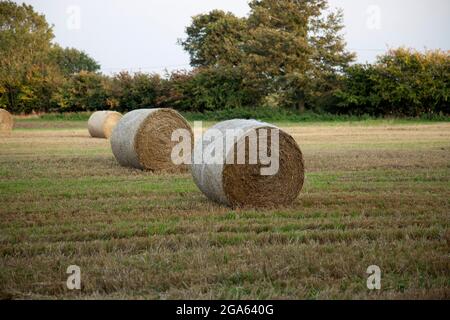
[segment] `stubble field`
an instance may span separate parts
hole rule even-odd
[[[290,123],[281,124],[298,142],[304,154],[307,173],[304,188],[295,203],[289,207],[259,211],[245,208],[235,210],[210,202],[196,187],[189,174],[173,175],[152,173],[120,167],[114,159],[107,140],[90,138],[82,121],[19,121],[11,137],[0,137],[0,298],[67,298],[232,299],[313,299],[450,298],[450,123],[419,124],[411,123],[396,124],[385,121],[369,123],[308,124]],[[82,290],[69,291],[66,286],[68,265],[78,265],[81,269]],[[366,268],[377,264],[382,270],[381,290],[368,290]]]

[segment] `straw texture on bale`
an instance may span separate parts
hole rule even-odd
[[[193,146],[193,132],[188,122],[175,110],[163,108],[156,108],[152,109],[142,109],[134,110],[126,114],[119,122],[114,130],[110,140],[113,153],[118,162],[124,166],[154,171],[184,172],[188,170],[187,164],[182,164],[178,165],[174,164],[171,158],[172,149],[178,142],[172,140],[172,133],[178,129],[185,129],[189,132],[191,141],[191,150]]]
[[[234,207],[268,207],[289,205],[296,199],[303,185],[304,179],[304,165],[302,153],[292,136],[270,124],[253,120],[244,120],[239,119],[220,122],[208,130],[217,129],[222,133],[224,150],[221,163],[207,163],[208,153],[201,150],[208,150],[208,146],[212,143],[212,139],[204,139],[205,135],[199,139],[203,139],[202,144],[198,139],[194,148],[194,155],[203,152],[203,163],[192,163],[192,174],[195,182],[202,192],[209,198],[219,203]],[[267,144],[260,144],[266,146],[266,153],[271,157],[271,130],[279,130],[279,150],[278,154],[279,168],[275,175],[261,175],[260,168],[269,167],[258,160],[256,164],[249,164],[248,155],[249,149],[248,134],[254,129],[259,144],[259,132],[262,128],[268,131]],[[246,156],[244,164],[228,163],[226,159],[238,149],[238,145],[244,143]],[[227,129],[240,129],[241,134],[237,136],[234,145],[225,143],[225,133]]]
[[[12,115],[7,111],[3,109],[0,108],[0,133],[3,134],[10,134],[13,128],[14,123]]]
[[[95,111],[91,116],[88,121],[88,131],[92,137],[102,138],[106,138],[108,139],[111,135],[114,128],[122,117],[120,113],[113,111]]]

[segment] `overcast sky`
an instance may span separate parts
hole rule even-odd
[[[191,16],[215,9],[230,11],[239,16],[247,16],[249,9],[246,0],[44,0],[17,1],[25,2],[32,5],[39,12],[45,15],[49,23],[54,25],[55,41],[64,46],[74,47],[85,51],[101,64],[103,73],[113,73],[122,70],[152,72],[161,72],[165,69],[189,68],[189,57],[177,43],[177,39],[184,37],[184,29],[190,22]],[[349,49],[356,52],[360,62],[373,61],[377,55],[391,47],[406,46],[421,49],[450,49],[450,0],[329,0],[330,6],[342,8],[344,12],[345,36]]]

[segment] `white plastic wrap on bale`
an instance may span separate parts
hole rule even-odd
[[[139,169],[143,169],[143,167],[139,161],[135,148],[135,137],[141,125],[146,119],[147,117],[160,109],[157,108],[153,109],[142,109],[134,110],[124,115],[115,128],[110,139],[113,154],[119,163],[124,166],[137,168]]]
[[[95,111],[90,117],[88,121],[88,130],[90,134],[92,137],[103,138],[109,138],[107,133],[106,131],[105,124],[107,123],[108,117],[114,116],[115,117],[120,117],[121,115],[120,113],[113,111]]]
[[[196,142],[194,148],[194,154],[201,154],[206,155],[201,164],[195,163],[193,158],[193,163],[191,169],[194,181],[201,191],[209,198],[217,202],[228,205],[231,204],[224,191],[223,184],[223,170],[228,154],[233,151],[234,144],[230,144],[227,150],[226,141],[226,130],[239,130],[240,135],[236,137],[236,141],[239,141],[243,136],[247,135],[249,131],[264,127],[278,128],[276,126],[255,120],[236,119],[221,122],[208,129]],[[222,134],[224,151],[222,154],[222,162],[217,164],[211,164],[207,156],[211,157],[211,152],[207,152],[208,148],[213,147],[212,141],[204,140],[205,134],[212,129],[219,130]],[[199,139],[202,139],[202,143],[200,143]]]

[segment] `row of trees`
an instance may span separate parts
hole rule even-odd
[[[192,67],[197,68],[201,86],[197,90],[208,89],[210,94],[203,92],[210,106],[217,102],[222,106],[232,107],[241,105],[250,107],[263,106],[291,108],[301,111],[307,109],[319,112],[327,111],[332,113],[386,115],[405,115],[414,116],[426,113],[450,113],[450,52],[436,50],[423,53],[403,48],[392,50],[381,56],[372,64],[353,64],[355,55],[348,51],[342,34],[343,16],[341,11],[331,11],[326,0],[253,0],[249,3],[251,11],[248,17],[242,18],[217,10],[194,17],[191,25],[186,29],[187,37],[179,42],[190,55]]]
[[[193,17],[192,24],[186,28],[187,37],[178,42],[190,54],[192,70],[171,72],[165,75],[123,72],[112,76],[105,76],[98,72],[100,66],[86,54],[75,49],[62,48],[52,43],[53,33],[43,16],[34,12],[32,6],[18,5],[9,1],[0,1],[0,106],[16,113],[38,111],[81,111],[107,109],[125,111],[148,106],[166,107],[199,112],[222,109],[270,107],[333,113],[387,115],[415,115],[438,112],[450,114],[449,92],[450,64],[449,52],[433,51],[422,53],[407,49],[390,50],[373,64],[353,64],[354,54],[346,51],[342,33],[342,13],[329,11],[326,0],[254,0],[249,2],[251,10],[248,17],[242,18],[217,10]]]

